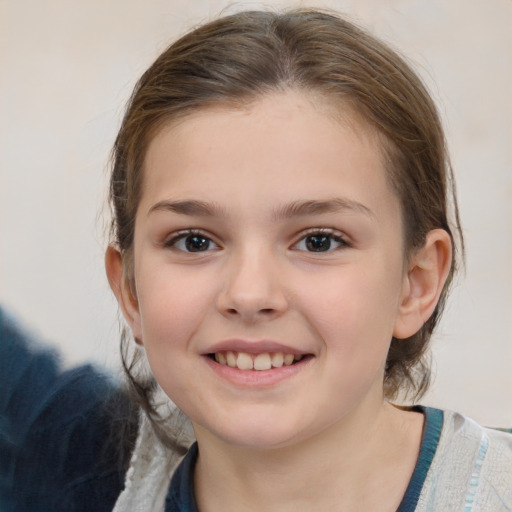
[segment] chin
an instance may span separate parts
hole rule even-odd
[[[208,430],[208,436],[213,436],[230,446],[257,450],[276,449],[291,445],[296,441],[298,434],[296,425],[289,421],[281,421],[269,415],[256,417],[252,417],[248,415],[241,415],[237,418],[231,418],[226,422],[202,423],[202,430]]]
[[[276,432],[275,430],[270,430],[264,431],[260,429],[247,429],[244,433],[238,432],[229,432],[223,434],[223,441],[232,446],[255,450],[269,450],[281,448],[292,445],[294,441],[294,436],[289,433]]]

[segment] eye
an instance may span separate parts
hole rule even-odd
[[[199,232],[187,231],[178,234],[178,235],[165,242],[165,247],[175,248],[180,251],[192,253],[211,251],[220,247],[212,241],[209,237]]]
[[[349,245],[342,237],[330,231],[319,230],[311,232],[299,240],[299,242],[293,247],[296,250],[311,252],[329,252]]]

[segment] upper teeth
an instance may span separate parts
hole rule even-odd
[[[250,353],[228,351],[226,352],[219,352],[215,353],[215,359],[218,363],[243,370],[269,370],[272,368],[277,368],[290,365],[295,361],[302,359],[302,355],[298,354],[285,354],[281,352],[272,353],[248,354]]]

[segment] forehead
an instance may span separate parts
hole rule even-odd
[[[297,199],[296,195],[305,195],[304,199],[326,198],[334,190],[357,201],[395,198],[388,184],[381,142],[374,129],[349,107],[341,108],[321,97],[308,95],[295,91],[265,95],[241,107],[215,106],[199,110],[175,122],[163,127],[151,141],[146,156],[144,170],[143,207],[152,207],[148,202],[166,199],[170,196],[202,196],[248,205],[258,201],[265,204]]]

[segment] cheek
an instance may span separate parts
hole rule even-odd
[[[212,287],[204,277],[199,276],[195,277],[188,272],[180,272],[167,265],[146,265],[145,268],[150,270],[139,274],[137,293],[141,318],[143,341],[149,356],[154,351],[172,351],[178,348],[188,347],[190,341],[212,303]]]
[[[152,271],[141,275],[138,295],[141,318],[143,344],[151,371],[157,381],[166,393],[179,407],[184,408],[189,403],[194,403],[194,397],[198,392],[191,383],[189,376],[194,374],[190,354],[194,352],[194,336],[207,313],[207,308],[211,303],[211,299],[207,292],[205,284],[201,285],[182,273],[170,271],[163,265],[160,269],[151,266]]]
[[[368,264],[347,269],[343,269],[325,276],[316,276],[315,285],[310,282],[304,282],[302,287],[311,291],[302,296],[300,307],[309,321],[310,326],[323,341],[325,350],[336,356],[336,360],[341,362],[358,360],[365,361],[371,360],[380,365],[379,360],[385,360],[398,311],[400,292],[400,272],[385,272],[379,264],[373,269]]]
[[[341,269],[337,272],[332,272],[321,275],[317,274],[313,279],[305,275],[301,288],[308,293],[296,293],[298,300],[303,302],[305,310],[315,311],[314,315],[326,327],[342,328],[359,325],[361,329],[383,328],[376,325],[382,322],[386,323],[386,318],[391,324],[398,310],[401,288],[401,278],[398,272],[391,276],[392,271],[376,271],[368,270],[368,266],[360,266],[355,269]]]

